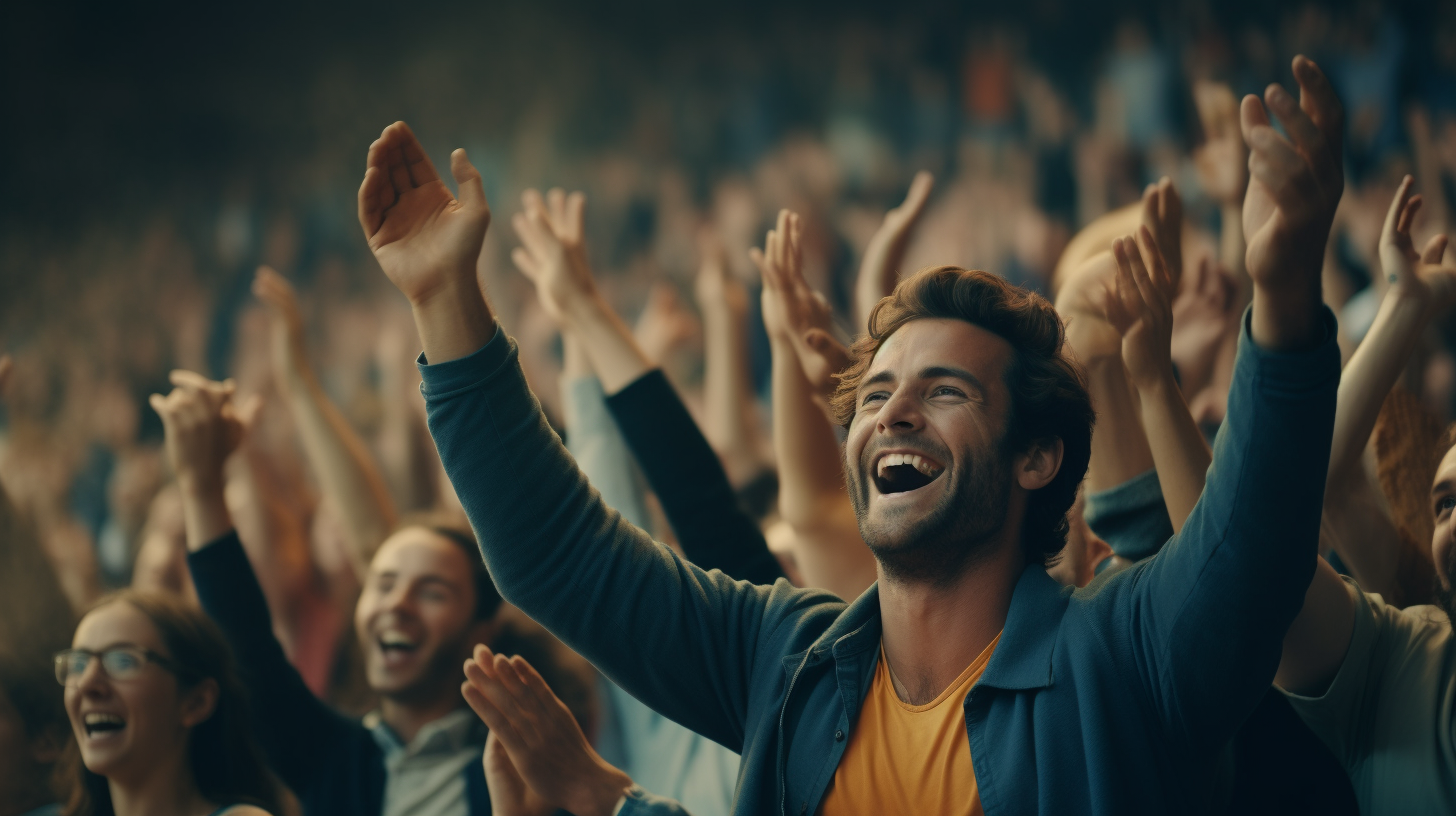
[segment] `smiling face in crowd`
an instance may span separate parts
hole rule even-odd
[[[355,612],[356,631],[363,651],[367,682],[376,693],[403,702],[427,703],[442,694],[458,695],[462,664],[479,636],[472,566],[461,546],[424,527],[406,527],[388,538],[375,555]]]
[[[1440,585],[1449,591],[1452,587],[1453,560],[1456,560],[1456,547],[1452,546],[1456,538],[1456,446],[1444,455],[1438,467],[1431,493],[1431,504],[1434,514],[1435,526],[1432,544],[1432,555]]]
[[[1011,399],[1004,375],[1016,352],[1004,338],[966,321],[927,317],[910,322],[883,341],[856,392],[856,411],[849,427],[845,448],[847,482],[864,539],[888,574],[911,578],[953,575],[1003,529],[1008,517],[1012,456],[1004,449]]]
[[[211,716],[217,700],[217,685],[210,680],[188,686],[182,683],[174,672],[155,659],[126,657],[117,664],[124,667],[124,677],[112,677],[99,659],[91,658],[84,671],[67,678],[64,703],[85,765],[92,772],[112,779],[139,778],[186,750],[190,730]],[[125,601],[114,601],[92,611],[79,623],[73,638],[73,648],[99,653],[120,648],[152,653],[166,662],[171,659],[158,628],[146,614]]]

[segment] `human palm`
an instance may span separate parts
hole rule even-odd
[[[1243,209],[1243,226],[1247,238],[1246,267],[1255,284],[1273,292],[1294,287],[1317,287],[1325,245],[1343,189],[1341,158],[1343,112],[1327,79],[1313,62],[1302,56],[1294,58],[1293,69],[1302,91],[1298,101],[1277,84],[1269,86],[1264,99],[1291,138],[1285,138],[1273,129],[1264,106],[1255,96],[1245,97],[1240,114],[1244,137],[1251,150],[1249,182]]]
[[[1447,236],[1439,234],[1432,237],[1420,252],[1416,250],[1411,234],[1413,222],[1423,203],[1420,195],[1412,195],[1413,179],[1407,175],[1394,196],[1385,220],[1379,245],[1380,260],[1392,290],[1428,303],[1433,309],[1442,310],[1456,300],[1456,267],[1442,266],[1442,260],[1447,244]]]
[[[513,263],[534,285],[543,308],[558,326],[564,325],[567,310],[574,299],[595,294],[595,283],[587,257],[584,235],[584,195],[578,191],[568,195],[560,189],[553,189],[544,197],[535,189],[523,192],[523,211],[512,217],[512,225],[523,245],[512,252]]]
[[[459,198],[451,194],[406,123],[395,121],[370,147],[365,177],[359,192],[359,219],[372,252],[389,278],[413,303],[420,303],[463,283],[474,284],[475,267],[491,217],[479,175],[460,149],[451,154],[451,169],[461,194]]]

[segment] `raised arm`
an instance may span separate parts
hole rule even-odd
[[[275,379],[294,419],[308,461],[318,479],[325,501],[331,505],[345,534],[356,575],[362,580],[373,553],[395,527],[398,517],[381,471],[365,444],[324,391],[306,354],[303,320],[294,290],[287,280],[266,265],[258,269],[252,292],[269,307],[272,317],[272,359]]]
[[[872,237],[865,249],[855,286],[855,333],[866,331],[871,310],[881,299],[890,294],[898,282],[905,253],[910,237],[924,210],[933,186],[933,175],[924,170],[917,172],[901,205],[887,211],[882,224]]]
[[[273,766],[288,786],[305,796],[320,763],[328,761],[339,733],[351,725],[330,710],[310,692],[274,635],[267,603],[234,529],[223,495],[223,466],[242,438],[246,424],[232,405],[232,382],[218,383],[191,372],[177,370],[170,376],[175,388],[166,396],[152,394],[150,401],[164,423],[167,452],[181,493],[190,572],[201,605],[223,630],[235,652],[254,701],[258,734]]]
[[[752,256],[763,276],[762,309],[772,351],[773,435],[780,475],[779,509],[794,534],[793,554],[807,585],[825,588],[849,601],[859,596],[877,578],[874,558],[863,542],[843,478],[841,450],[829,420],[817,401],[824,396],[812,386],[800,358],[800,348],[817,363],[818,379],[830,381],[828,374],[844,367],[823,360],[804,338],[811,330],[831,340],[828,307],[822,297],[810,290],[802,275],[799,216],[786,210],[780,212],[776,229],[769,232],[763,251],[752,249]]]
[[[1132,384],[1137,390],[1144,427],[1173,531],[1178,533],[1203,492],[1205,475],[1212,458],[1209,448],[1192,417],[1174,375],[1170,352],[1172,325],[1171,299],[1175,285],[1151,232],[1143,226],[1134,241],[1131,237],[1114,242],[1113,255],[1118,267],[1115,290],[1107,298],[1107,319],[1122,335],[1122,358]]]
[[[1248,153],[1240,128],[1239,102],[1226,84],[1201,81],[1194,85],[1194,100],[1206,140],[1194,153],[1194,165],[1205,192],[1218,205],[1220,214],[1220,240],[1218,260],[1238,280],[1241,294],[1247,299],[1249,284],[1245,264],[1246,245],[1243,232],[1242,207],[1249,176]]]
[[[739,508],[724,467],[660,370],[654,369],[632,335],[597,289],[587,259],[583,237],[584,197],[554,189],[544,197],[530,190],[524,196],[525,211],[512,219],[523,246],[512,255],[517,266],[535,285],[546,313],[559,318],[571,357],[584,356],[596,374],[617,427],[656,494],[688,560],[705,569],[720,569],[735,579],[770,584],[783,574],[756,523]],[[635,517],[627,506],[617,508],[633,523],[640,524],[646,513]]]
[[[361,191],[361,223],[384,272],[411,301],[428,361],[421,369],[430,430],[501,594],[628,691],[661,713],[729,747],[741,746],[749,710],[750,676],[780,667],[754,664],[761,638],[775,637],[784,615],[837,614],[842,607],[824,595],[792,590],[781,583],[772,589],[740,584],[689,565],[605,506],[578,471],[526,386],[513,343],[498,330],[476,282],[474,265],[489,217],[477,174],[458,150],[452,163],[463,194],[459,202],[441,184],[408,127],[396,122],[371,149],[366,179]],[[560,305],[555,287],[547,287],[548,302]],[[604,386],[611,390],[610,374],[598,368]]]
[[[722,460],[732,482],[740,485],[757,475],[764,467],[761,436],[749,367],[749,345],[747,333],[748,292],[743,283],[730,271],[722,244],[716,233],[705,227],[699,238],[701,261],[695,285],[695,295],[703,317],[704,339],[704,432]]]
[[[1390,285],[1371,328],[1346,367],[1341,379],[1326,497],[1326,503],[1349,503],[1350,483],[1365,479],[1360,458],[1382,405],[1431,316],[1456,300],[1456,268],[1440,266],[1446,243],[1446,236],[1435,236],[1418,255],[1410,236],[1410,227],[1422,199],[1411,195],[1412,179],[1408,176],[1398,188],[1387,214],[1380,243],[1381,260]],[[1303,606],[1287,635],[1276,682],[1286,690],[1315,697],[1327,686],[1343,662],[1353,629],[1354,603],[1350,591],[1332,568],[1322,561]],[[1332,536],[1342,558],[1350,558],[1349,566],[1364,590],[1400,594],[1401,541],[1391,524],[1382,540],[1358,543],[1347,536]],[[1341,508],[1332,507],[1326,511],[1327,520]]]
[[[1211,746],[1224,742],[1265,692],[1278,666],[1282,637],[1302,605],[1315,565],[1339,369],[1333,314],[1321,303],[1320,280],[1323,252],[1343,184],[1340,157],[1342,114],[1332,88],[1313,62],[1297,56],[1292,67],[1302,90],[1300,101],[1273,84],[1264,96],[1291,139],[1274,131],[1258,97],[1245,97],[1242,114],[1252,176],[1243,214],[1254,300],[1245,321],[1225,423],[1218,437],[1204,492],[1181,532],[1155,557],[1135,567],[1127,597],[1142,634],[1135,645],[1153,682],[1150,688],[1171,736],[1190,745]]]

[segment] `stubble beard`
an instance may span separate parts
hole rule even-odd
[[[939,499],[929,512],[918,518],[909,518],[903,509],[890,518],[869,519],[869,493],[872,481],[865,461],[846,468],[849,492],[861,535],[877,560],[885,578],[899,582],[943,586],[953,582],[968,569],[991,554],[1009,513],[1009,459],[998,444],[963,457],[927,487],[948,478]]]

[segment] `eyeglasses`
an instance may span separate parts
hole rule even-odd
[[[116,647],[100,652],[83,649],[69,649],[58,652],[54,655],[54,670],[57,681],[65,687],[72,678],[79,682],[93,658],[99,658],[103,672],[111,679],[124,681],[138,677],[149,661],[177,674],[177,666],[169,659],[152,651],[136,647]]]

